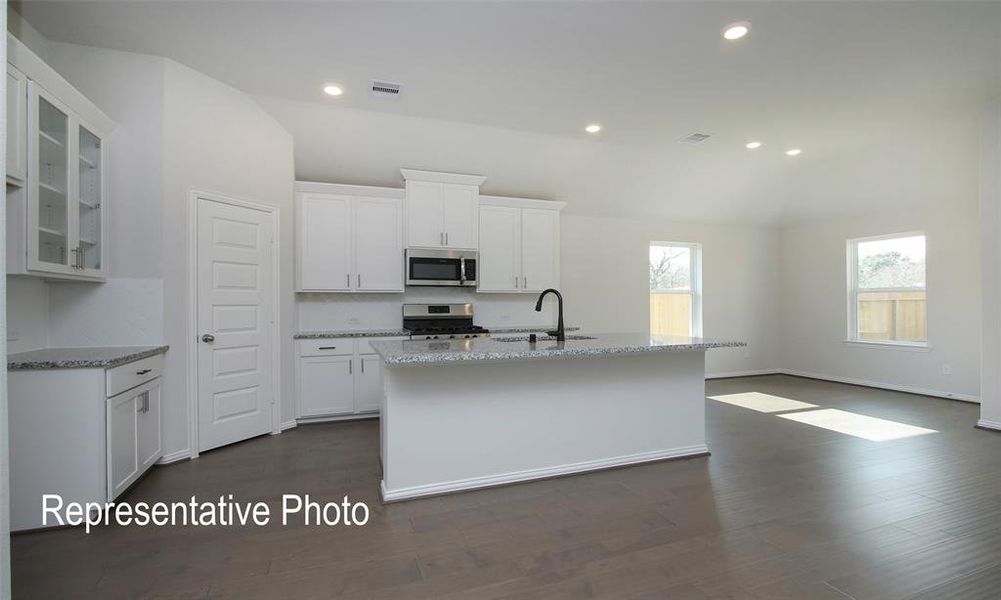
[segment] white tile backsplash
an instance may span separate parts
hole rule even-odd
[[[492,326],[551,326],[555,324],[555,300],[547,298],[543,311],[538,313],[534,311],[537,294],[479,294],[474,291],[453,288],[411,287],[403,294],[373,294],[303,293],[297,294],[297,331],[399,328],[402,324],[402,303],[474,303],[475,323],[488,328]]]
[[[102,284],[67,282],[49,283],[49,345],[54,347],[87,346],[148,345],[164,343],[163,319],[163,282],[159,279],[115,278]]]

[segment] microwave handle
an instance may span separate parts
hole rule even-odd
[[[462,258],[464,259],[460,259],[460,283],[464,283],[466,280],[466,259]]]

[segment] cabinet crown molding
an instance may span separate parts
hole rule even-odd
[[[480,206],[498,206],[516,208],[528,208],[560,211],[566,206],[566,202],[510,197],[479,195]]]
[[[467,185],[480,186],[486,181],[486,176],[428,171],[411,169],[399,169],[405,180],[410,180]]]

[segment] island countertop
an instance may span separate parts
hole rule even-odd
[[[516,337],[513,341],[504,341],[498,337],[490,337],[456,340],[407,340],[370,342],[372,347],[388,366],[408,366],[431,365],[476,361],[513,361],[535,359],[559,359],[653,353],[704,351],[708,349],[747,346],[744,342],[681,336],[654,336],[646,334],[613,333],[590,336],[568,334],[566,342],[559,342],[543,336],[533,345],[523,336]]]

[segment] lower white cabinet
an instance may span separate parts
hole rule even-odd
[[[154,463],[162,456],[160,416],[160,383],[158,379],[108,399],[107,403],[108,459],[108,499],[115,499],[130,486]]]
[[[107,369],[100,368],[8,370],[10,461],[10,519],[12,532],[60,525],[51,518],[45,524],[42,518],[43,495],[50,494],[60,495],[64,504],[62,515],[65,520],[65,505],[72,502],[113,502],[162,456],[161,415],[160,396],[163,354]]]
[[[297,417],[302,420],[329,418],[368,417],[378,413],[381,404],[383,387],[381,359],[374,353],[368,342],[376,340],[400,340],[406,337],[356,339],[346,338],[332,338],[316,340],[299,340],[297,344],[296,372]]]

